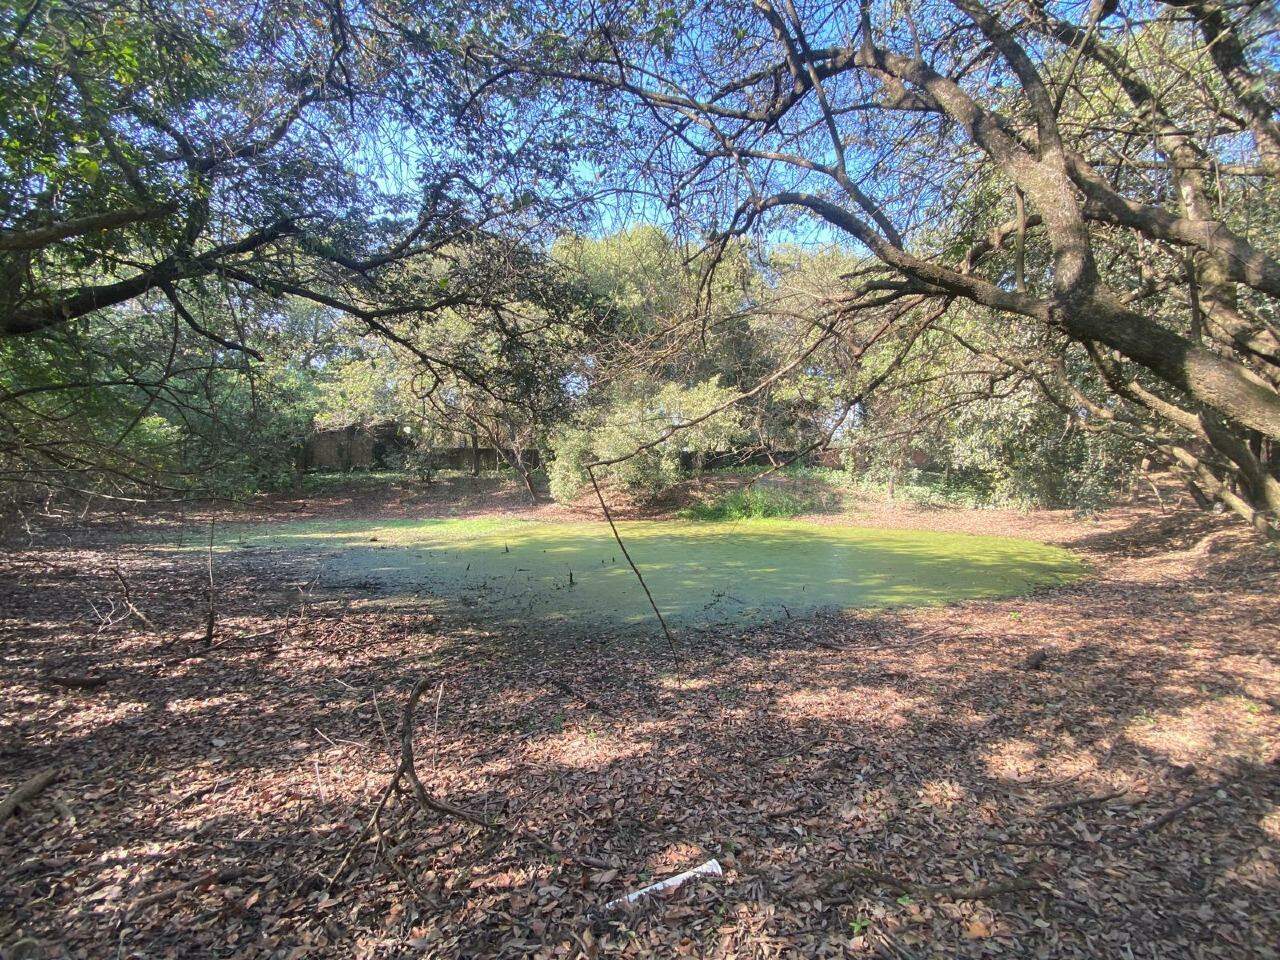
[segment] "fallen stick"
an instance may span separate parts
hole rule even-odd
[[[1147,834],[1156,832],[1195,807],[1211,799],[1223,786],[1216,785],[1194,795],[1157,818],[1136,828],[1131,836],[1122,843],[1120,847],[1127,847],[1135,845]]]
[[[0,804],[0,823],[5,822],[19,806],[38,795],[58,777],[59,773],[54,767],[39,772],[22,783],[5,798]]]
[[[422,693],[432,682],[430,677],[423,677],[417,681],[411,691],[402,714],[400,760],[397,769],[380,796],[372,815],[358,835],[352,842],[338,867],[328,880],[330,888],[341,877],[359,846],[373,833],[377,834],[381,844],[381,817],[391,796],[398,790],[403,779],[408,779],[413,796],[422,809],[456,818],[490,831],[507,835],[513,839],[525,841],[548,853],[574,861],[585,866],[606,870],[612,865],[598,858],[567,853],[535,835],[489,818],[436,797],[427,792],[417,773],[414,749],[414,716]]]
[[[817,737],[784,753],[762,758],[764,762],[779,762],[789,759],[800,754],[805,753],[829,738],[823,737]]]
[[[1147,834],[1158,831],[1193,808],[1210,800],[1220,791],[1237,784],[1257,774],[1258,770],[1250,769],[1233,776],[1227,777],[1201,790],[1153,820],[1135,829],[1132,835],[1119,846],[1125,848],[1135,845]],[[1268,766],[1273,772],[1280,764],[1280,755],[1269,760],[1262,771],[1266,774]]]
[[[203,642],[206,647],[212,646],[216,629],[216,618],[215,589],[213,565],[214,519],[211,515],[209,523],[209,530],[207,552],[208,592],[208,608]]]
[[[159,816],[167,815],[218,789],[230,781],[230,778],[223,778],[211,783],[192,789],[161,810]]]
[[[841,653],[849,653],[859,651],[859,646],[855,645],[842,645],[821,640],[812,640],[813,645],[820,648]]]
[[[98,689],[116,678],[112,675],[87,676],[46,674],[41,677],[42,682],[51,685],[71,689],[75,689],[88,691]]]
[[[403,713],[401,735],[401,757],[399,766],[389,786],[389,792],[397,787],[401,778],[408,778],[417,802],[425,809],[455,817],[490,830],[500,829],[499,825],[479,814],[432,796],[425,789],[417,773],[414,752],[414,715],[419,698],[431,679],[424,677],[417,682],[411,692]]]
[[[213,882],[226,882],[239,877],[243,871],[233,868],[207,871],[188,880],[179,882],[147,896],[135,902],[125,914],[125,919],[131,919],[144,910],[183,891]]]
[[[682,662],[678,652],[675,639],[645,580],[630,554],[619,532],[599,486],[593,468],[596,464],[587,464],[586,470],[596,494],[604,516],[612,532],[614,538],[644,592],[665,636],[678,671],[682,668]]]
[[[124,603],[127,609],[150,630],[158,632],[154,624],[133,602],[128,582],[117,564],[113,571],[122,588]]]
[[[418,699],[431,681],[424,676],[415,686],[406,705],[402,730],[402,749],[401,766],[392,782],[392,788],[398,785],[401,774],[409,779],[415,797],[422,807],[467,821],[488,830],[506,834],[513,839],[525,841],[553,855],[575,861],[583,865],[600,869],[608,869],[612,865],[600,859],[588,856],[568,853],[534,834],[488,818],[435,797],[427,793],[417,774],[413,744],[413,717]]]
[[[812,640],[813,645],[821,648],[843,653],[860,653],[874,651],[891,651],[911,649],[946,633],[946,628],[938,628],[897,641],[888,640],[878,635],[873,643],[855,642],[847,644],[837,644],[821,640]]]
[[[244,643],[250,641],[271,637],[278,633],[281,628],[272,628],[272,629],[250,634],[228,636],[211,645],[210,649],[243,649],[240,647],[228,645],[235,643]]]
[[[631,904],[650,895],[679,887],[690,880],[702,876],[723,877],[723,871],[717,859],[713,859],[682,873],[632,892],[605,904],[605,909],[612,909]]]
[[[1069,852],[1075,849],[1070,843],[1050,840],[1031,840],[1011,838],[1005,840],[997,841],[995,846],[1006,846],[1010,845],[1028,847],[1048,847]]]

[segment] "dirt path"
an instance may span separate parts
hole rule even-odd
[[[239,556],[218,560],[215,646],[202,645],[208,576],[197,553],[160,565],[94,541],[7,551],[0,574],[0,653],[4,658],[0,791],[52,767],[59,778],[1,825],[0,943],[14,956],[145,957],[862,956],[1269,957],[1280,940],[1280,577],[1276,557],[1211,518],[1150,515],[1136,509],[1084,525],[1060,516],[934,515],[930,521],[1073,544],[1096,565],[1096,579],[1026,598],[880,616],[834,616],[700,638],[675,660],[654,641],[492,635],[470,624],[308,587],[309,568]],[[437,795],[603,864],[587,868],[393,797],[382,858],[365,842],[331,884],[395,767],[398,716],[410,686],[431,677],[417,724],[419,772]],[[726,868],[725,880],[700,882],[631,914],[599,913],[607,899],[715,855]],[[50,686],[47,674],[113,678],[92,691]],[[961,897],[1008,884],[1022,889],[973,901]],[[898,512],[873,522],[925,523],[931,518]],[[135,605],[155,629],[126,607],[117,563]]]

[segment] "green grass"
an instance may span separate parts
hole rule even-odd
[[[677,624],[695,626],[726,621],[758,621],[817,609],[936,604],[962,599],[1022,594],[1040,585],[1066,582],[1084,573],[1081,564],[1063,549],[1016,539],[808,524],[789,520],[752,520],[731,524],[672,522],[630,522],[618,524],[660,607]],[[554,625],[578,632],[645,626],[652,619],[646,600],[604,523],[551,523],[494,519],[439,519],[391,521],[312,521],[223,529],[220,547],[310,552],[320,565],[322,586],[362,585],[378,596],[437,598],[497,623]]]
[[[404,470],[353,470],[313,472],[304,475],[302,482],[302,493],[313,496],[332,496],[346,494],[377,493],[395,488],[422,489],[428,482]],[[513,470],[502,467],[495,470],[484,470],[474,476],[469,469],[442,469],[432,473],[431,482],[441,484],[452,482],[489,484],[517,478]]]
[[[752,519],[769,519],[792,518],[821,508],[820,498],[809,494],[791,491],[772,486],[753,486],[732,491],[708,502],[694,504],[681,512],[681,518],[706,522],[725,522]]]
[[[988,491],[956,479],[948,484],[941,473],[929,473],[917,470],[909,470],[903,472],[892,487],[892,497],[889,496],[890,486],[886,480],[862,476],[853,480],[852,485],[857,491],[884,500],[891,500],[923,507],[957,507],[967,509],[979,509],[1014,505],[1000,500]]]
[[[402,471],[384,470],[354,470],[352,471],[331,471],[307,473],[303,476],[302,485],[303,493],[329,495],[341,492],[359,492],[379,490],[410,482],[408,475]]]

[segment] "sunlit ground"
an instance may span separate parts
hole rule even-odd
[[[618,528],[665,616],[687,627],[776,618],[821,608],[880,608],[1019,594],[1081,576],[1084,567],[1064,549],[1012,538],[817,525],[791,521],[757,521],[732,524],[626,522]],[[224,529],[216,540],[220,550],[304,551],[316,559],[324,586],[358,585],[378,595],[435,597],[497,620],[550,623],[584,629],[603,623],[616,627],[635,626],[653,618],[640,586],[605,523],[547,523],[497,519],[437,519],[433,520],[300,522]]]

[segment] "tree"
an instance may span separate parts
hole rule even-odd
[[[537,463],[533,454],[546,449],[551,433],[573,415],[577,399],[574,387],[584,354],[599,340],[600,319],[596,297],[556,264],[539,260],[540,268],[528,264],[511,275],[519,279],[519,289],[512,289],[505,305],[490,305],[487,309],[455,308],[426,334],[431,352],[456,358],[447,371],[425,383],[420,376],[414,380],[416,393],[433,422],[440,428],[456,435],[465,431],[475,444],[482,437],[520,477],[532,502],[539,498],[532,475]],[[484,371],[478,378],[465,373],[472,370]]]
[[[681,453],[723,450],[744,440],[741,411],[727,409],[765,364],[750,320],[751,306],[758,289],[758,276],[741,247],[723,253],[719,272],[709,280],[701,275],[695,249],[652,224],[632,227],[597,238],[575,236],[562,239],[552,252],[557,262],[577,278],[591,300],[597,319],[594,335],[579,346],[580,357],[570,376],[575,402],[566,408],[565,424],[550,437],[555,457],[550,473],[552,495],[570,501],[589,480],[588,467],[601,464],[600,479],[613,482],[636,500],[655,500],[682,477]]]
[[[455,124],[458,43],[442,13],[426,19],[407,5],[300,0],[190,4],[136,0],[38,0],[0,13],[7,42],[0,73],[0,357],[0,405],[11,423],[30,426],[4,432],[8,463],[29,480],[76,466],[82,476],[152,482],[157,475],[144,462],[120,459],[124,436],[101,437],[80,421],[93,415],[86,400],[124,404],[123,433],[142,428],[161,396],[209,420],[216,406],[193,376],[240,376],[249,384],[281,317],[262,303],[310,303],[412,354],[426,379],[458,378],[482,387],[485,371],[428,351],[431,326],[455,309],[502,310],[520,284],[511,269],[538,269],[546,199],[555,200],[564,177],[556,135],[530,135],[500,151],[510,117]]]
[[[1275,48],[1260,25],[1266,4],[1103,2],[1072,8],[1033,3],[992,8],[969,0],[847,4],[756,0],[749,9],[729,2],[526,8],[524,34],[474,53],[489,74],[517,73],[543,81],[568,111],[605,99],[597,114],[609,125],[613,157],[594,156],[602,168],[641,178],[676,218],[714,230],[716,240],[775,231],[804,217],[874,257],[876,265],[845,279],[843,326],[863,326],[868,312],[895,303],[905,323],[941,306],[967,302],[984,311],[988,323],[1027,325],[1057,339],[1059,359],[1070,342],[1083,349],[1110,393],[1105,404],[1092,405],[1036,356],[1002,357],[1065,404],[1143,444],[1261,530],[1269,530],[1280,505],[1277,454],[1280,442],[1280,264],[1274,244],[1276,88],[1265,67]]]
[[[680,453],[685,450],[700,452],[726,449],[742,435],[741,416],[732,403],[736,393],[713,380],[691,386],[642,380],[615,384],[608,395],[599,399],[577,425],[564,431],[555,441],[556,458],[550,470],[551,492],[560,501],[571,501],[591,479],[591,470],[599,465],[597,480],[616,484],[625,494],[642,503],[656,500],[683,476]],[[672,428],[684,423],[691,426],[676,433]]]

